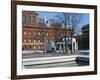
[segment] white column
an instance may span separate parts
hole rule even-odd
[[[61,47],[61,43],[60,46],[60,52],[62,48]]]
[[[73,51],[73,37],[72,39],[72,53]]]
[[[76,53],[77,49],[77,43],[75,38],[75,47],[74,48]]]
[[[78,43],[75,38],[75,53],[78,49]]]

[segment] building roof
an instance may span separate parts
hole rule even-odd
[[[26,13],[30,14],[28,13],[38,15],[40,15],[35,11],[23,11],[23,14],[28,14]]]

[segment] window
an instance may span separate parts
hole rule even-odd
[[[26,42],[26,40],[23,41]]]
[[[36,49],[36,46],[34,46],[34,49]]]
[[[36,35],[36,32],[34,32],[34,35]]]
[[[26,22],[26,16],[24,15],[22,15],[22,24],[25,24]]]
[[[26,18],[26,22],[29,23],[31,22],[31,16],[27,16]]]
[[[38,32],[38,35],[40,35],[40,32]]]
[[[40,46],[38,46],[38,49],[40,49]]]
[[[31,42],[30,38],[29,41],[30,42]]]
[[[31,35],[31,32],[29,32],[29,35]]]
[[[40,40],[37,41],[40,42]]]
[[[24,35],[26,35],[26,31],[25,30]]]
[[[35,16],[32,16],[32,24],[36,23],[35,22]]]
[[[36,42],[36,40],[33,41]]]

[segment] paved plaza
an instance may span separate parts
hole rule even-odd
[[[41,53],[35,52],[37,53],[25,53],[23,54],[23,58],[32,58],[45,57],[50,57],[61,56],[65,56],[74,54],[74,53],[70,53],[58,52],[46,53]],[[77,54],[75,54],[75,55],[76,55]]]

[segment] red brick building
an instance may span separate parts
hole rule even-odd
[[[71,36],[71,31],[70,29],[66,29],[66,30],[61,27],[57,27],[57,25],[55,28],[55,26],[51,24],[52,25],[48,28],[49,27],[46,27],[45,23],[41,22],[39,16],[36,12],[32,11],[22,11],[22,46],[23,50],[38,50],[43,51],[44,47],[44,43],[48,40],[52,40],[54,43],[58,42],[62,40],[62,38],[64,38],[65,34],[68,38],[69,37]]]

